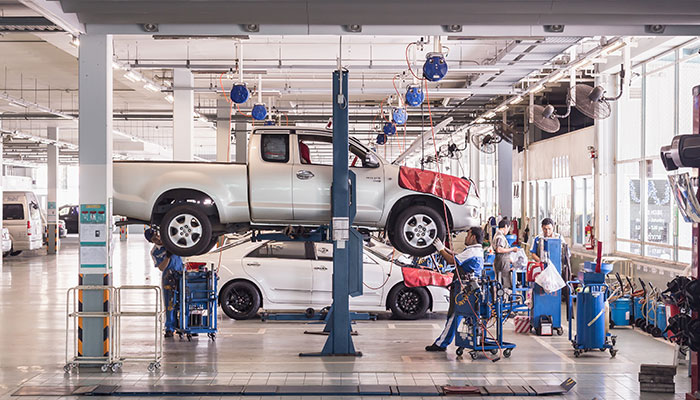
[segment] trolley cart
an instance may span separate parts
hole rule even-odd
[[[153,372],[161,367],[161,361],[163,357],[163,340],[164,318],[164,310],[162,292],[160,286],[138,285],[128,285],[115,288],[115,333],[115,359],[119,369],[124,361],[148,361],[149,363],[147,368],[149,372]],[[153,318],[154,328],[154,347],[151,355],[125,355],[122,351],[122,332],[121,327],[123,318]],[[124,292],[151,292],[153,298],[150,304],[154,304],[152,310],[133,310],[124,306],[123,301],[123,296]]]
[[[177,286],[177,292],[174,297],[180,301],[176,306],[176,318],[178,322],[176,333],[181,337],[186,336],[190,341],[193,334],[202,334],[206,333],[211,340],[215,340],[217,329],[217,319],[218,297],[217,288],[218,278],[213,263],[191,263],[186,264],[180,280]]]
[[[583,276],[584,278],[582,290],[577,293],[574,289],[573,284],[580,284],[579,280],[567,282],[571,290],[568,303],[569,311],[568,315],[569,331],[568,336],[574,350],[574,354],[577,358],[584,352],[598,349],[602,351],[609,350],[611,357],[615,357],[617,351],[614,347],[616,343],[616,337],[606,332],[605,313],[605,304],[608,298],[609,288],[605,281],[605,273],[586,272]],[[573,336],[573,302],[576,298],[576,317],[577,323],[575,336]]]
[[[511,313],[511,305],[505,301],[507,296],[500,283],[489,279],[482,279],[478,281],[469,281],[464,283],[466,287],[462,287],[460,282],[455,282],[461,289],[455,298],[455,314],[464,318],[455,336],[456,354],[461,357],[465,349],[470,349],[469,353],[472,359],[476,359],[480,353],[486,354],[487,351],[496,356],[502,349],[504,357],[509,358],[516,344],[503,341],[503,323]],[[497,357],[491,361],[498,361],[501,357]]]
[[[548,261],[552,263],[560,274],[561,272],[561,257],[562,245],[561,239],[557,238],[545,238],[540,244],[543,248],[541,252],[542,263],[528,263],[528,279],[531,283],[532,297],[532,303],[530,309],[530,315],[531,331],[541,334],[542,330],[542,322],[546,321],[551,322],[552,330],[560,336],[564,333],[561,322],[561,289],[551,293],[547,293],[542,287],[535,282],[536,275],[547,267]],[[535,271],[539,266],[540,272]]]
[[[81,299],[89,292],[97,292],[107,299],[114,299],[114,286],[90,285],[78,285],[67,290],[66,305],[66,346],[64,372],[70,372],[82,365],[100,365],[103,372],[118,370],[122,366],[115,357],[114,324],[114,304],[111,300],[107,309],[99,312],[95,311],[82,311]],[[82,346],[79,330],[85,324],[95,320],[100,321],[104,324],[107,332],[107,347],[103,348],[104,356],[83,356],[82,351]],[[73,344],[71,347],[71,331]]]

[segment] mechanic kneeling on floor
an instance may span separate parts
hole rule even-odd
[[[458,280],[467,281],[478,278],[481,274],[484,263],[482,242],[483,244],[484,233],[482,227],[473,227],[466,231],[465,243],[466,247],[463,252],[455,255],[452,251],[446,249],[443,243],[439,239],[435,239],[433,243],[436,249],[448,264],[456,265],[455,273],[450,291],[450,302],[446,324],[440,336],[430,346],[426,346],[425,350],[430,352],[445,351],[449,344],[453,341],[459,325],[463,317],[455,314],[454,310],[455,298],[461,287]],[[456,274],[459,273],[459,278]]]
[[[177,326],[177,322],[175,316],[175,300],[174,293],[181,278],[183,269],[183,263],[181,257],[168,252],[163,245],[158,232],[154,228],[149,228],[144,233],[146,240],[154,244],[150,253],[155,265],[162,273],[162,280],[163,300],[165,308],[166,321],[165,322],[165,337],[172,337]]]

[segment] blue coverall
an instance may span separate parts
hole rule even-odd
[[[156,245],[151,251],[151,255],[157,268],[157,266],[167,257],[171,257],[167,266],[162,272],[162,285],[166,319],[165,324],[166,331],[174,332],[178,325],[175,316],[175,308],[176,302],[174,297],[174,293],[180,280],[183,269],[182,257],[168,253],[164,247]]]
[[[455,272],[460,271],[462,275],[472,273],[475,277],[480,277],[484,265],[483,248],[481,244],[467,246],[462,253],[455,255],[455,260],[457,264],[457,268]],[[461,287],[458,283],[459,278],[455,275],[452,286],[450,296],[450,305],[448,313],[448,318],[442,333],[435,341],[436,345],[442,348],[446,348],[453,341],[460,323],[463,319],[463,315],[457,315],[454,311],[454,299]]]

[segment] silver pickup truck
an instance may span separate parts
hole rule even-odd
[[[250,134],[247,163],[119,161],[114,163],[114,214],[127,217],[128,221],[159,226],[164,246],[175,255],[188,256],[205,253],[214,246],[219,235],[231,232],[243,232],[253,229],[277,229],[289,227],[310,227],[329,223],[331,215],[330,203],[332,174],[332,133],[323,130],[298,127],[259,127]],[[449,185],[436,192],[428,172],[392,165],[351,137],[349,152],[349,166],[356,175],[357,212],[354,223],[357,227],[372,230],[386,229],[391,242],[400,252],[422,256],[434,251],[432,243],[436,237],[445,238],[447,223],[452,231],[463,230],[480,224],[480,202],[476,189],[469,179],[441,175]],[[457,192],[457,199],[449,192]]]

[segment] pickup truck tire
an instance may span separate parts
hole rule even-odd
[[[423,318],[429,309],[430,303],[430,298],[427,290],[421,287],[411,288],[408,287],[402,282],[392,288],[387,298],[388,305],[391,310],[394,317],[401,320],[413,320]]]
[[[252,318],[257,314],[261,304],[261,297],[256,287],[248,281],[237,281],[226,285],[221,291],[219,302],[224,313],[230,318],[238,320],[244,320]]]
[[[400,252],[415,256],[423,257],[436,252],[432,243],[436,237],[444,241],[446,229],[444,219],[435,209],[425,205],[411,205],[397,216],[390,228],[389,236],[393,246]]]
[[[166,249],[172,253],[181,256],[192,256],[202,254],[211,249],[212,231],[211,223],[207,215],[203,212],[199,206],[190,204],[182,204],[174,207],[167,212],[161,221],[160,226],[161,239]]]

